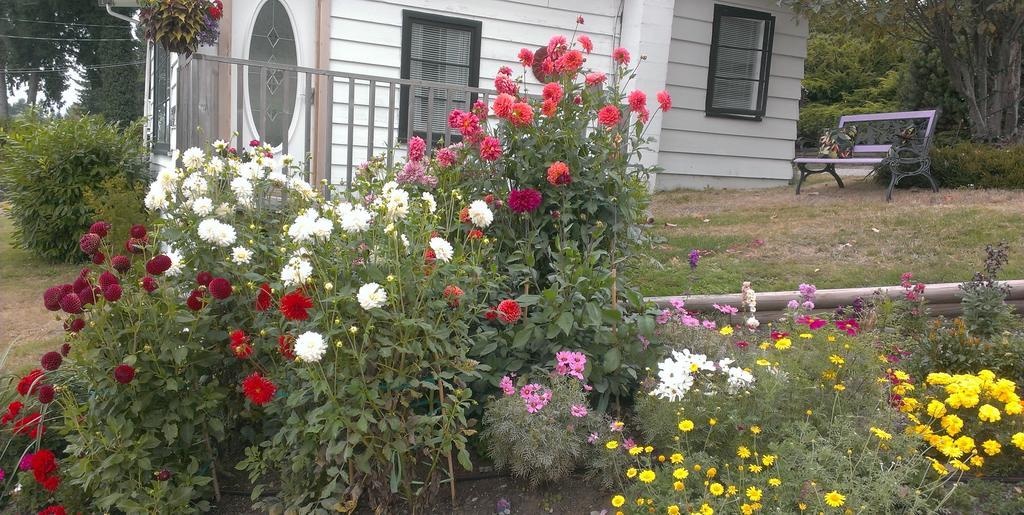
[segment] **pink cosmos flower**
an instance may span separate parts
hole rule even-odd
[[[609,427],[610,431],[615,432],[620,432],[622,431],[624,427],[624,423],[620,421],[614,421],[609,424]]]
[[[663,309],[657,316],[655,320],[658,325],[664,325],[671,321],[672,317],[672,312],[667,309]]]
[[[518,58],[521,64],[525,67],[532,67],[534,60],[534,53],[530,50],[526,48],[521,48],[518,54]]]
[[[633,90],[628,97],[628,101],[631,111],[638,113],[646,109],[647,98],[645,93],[639,90]]]
[[[713,304],[713,307],[721,313],[728,315],[732,315],[738,313],[738,308],[729,305],[725,305]]]
[[[835,323],[836,328],[847,333],[852,336],[856,335],[860,329],[859,325],[855,319],[851,319],[847,320],[837,321]]]
[[[599,434],[595,432],[592,432],[588,437],[587,442],[590,444],[595,444],[599,438]]]
[[[597,71],[586,74],[585,81],[588,86],[592,86],[597,85],[603,83],[606,79],[606,75],[604,72]]]
[[[586,363],[586,358],[584,354],[580,352],[561,351],[556,354],[556,372],[563,376],[572,376],[582,381],[586,380],[582,373],[584,371]]]
[[[623,447],[628,450],[633,448],[637,446],[635,442],[632,438],[628,438],[623,441]]]
[[[580,35],[577,39],[584,50],[588,54],[592,52],[593,48],[593,43],[591,39],[586,35]]]
[[[681,322],[684,326],[692,328],[700,326],[700,320],[687,313],[682,316]]]
[[[585,405],[575,404],[571,406],[570,412],[571,412],[572,416],[579,418],[584,417],[588,414],[588,410]]]
[[[672,100],[670,94],[666,89],[657,93],[657,99],[660,105],[661,110],[666,112],[671,108],[672,104]]]
[[[506,396],[511,396],[516,394],[516,389],[510,377],[506,375],[500,380],[499,386],[502,390]]]
[[[630,56],[629,52],[624,48],[620,47],[613,50],[612,55],[613,60],[621,65],[628,65],[630,61]]]
[[[702,326],[707,329],[712,330],[716,329],[717,327],[716,323],[714,321],[710,320],[706,320],[702,321]]]

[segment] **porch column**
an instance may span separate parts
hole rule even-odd
[[[660,145],[663,114],[654,112],[657,108],[656,93],[666,88],[667,70],[671,41],[675,0],[631,0],[624,3],[622,19],[621,46],[629,50],[633,59],[638,61],[644,54],[648,57],[639,67],[636,77],[631,84],[633,88],[643,90],[648,96],[648,105],[652,112],[652,122],[647,134],[657,139],[649,145],[649,150],[642,156],[641,163],[647,166],[657,165]],[[649,189],[653,191],[656,178],[653,173],[649,180]]]
[[[233,66],[226,64],[218,64],[219,79],[217,86],[217,110],[215,126],[217,133],[206,135],[212,140],[220,139],[231,142],[232,120],[231,112],[235,100],[232,96],[232,86],[235,82],[233,75]],[[224,6],[222,19],[220,21],[220,37],[218,42],[217,51],[217,56],[231,56],[232,48],[231,48],[233,0],[222,0]]]
[[[319,188],[319,181],[327,176],[327,168],[331,164],[326,162],[327,157],[327,146],[331,144],[332,138],[332,128],[330,122],[329,111],[334,107],[328,104],[328,88],[331,84],[330,77],[318,75],[315,82],[315,93],[312,111],[308,116],[314,116],[314,122],[313,141],[310,147],[312,163],[310,180],[315,188]],[[331,0],[316,0],[316,37],[315,41],[316,53],[316,68],[324,70],[330,69],[330,36]]]

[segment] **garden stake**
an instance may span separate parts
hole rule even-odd
[[[219,503],[221,499],[221,494],[216,469],[216,465],[208,433],[204,433],[204,441],[211,460],[211,469],[212,481],[214,490],[215,500]]]
[[[450,449],[447,456],[447,462],[450,481],[450,493],[453,509],[456,502],[456,484],[452,456],[452,450]],[[438,384],[442,409],[442,411],[445,402],[444,397],[444,388],[443,381],[438,380]]]

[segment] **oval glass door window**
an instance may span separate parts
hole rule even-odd
[[[261,140],[274,146],[281,145],[287,137],[293,116],[297,90],[297,73],[267,67],[249,66],[248,77],[249,103],[255,130]],[[284,65],[297,65],[297,50],[295,36],[289,15],[279,0],[268,0],[256,16],[250,43],[249,60]]]

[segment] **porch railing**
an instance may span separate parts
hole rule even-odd
[[[429,143],[458,141],[459,135],[449,128],[446,115],[454,108],[469,110],[475,100],[480,99],[489,104],[495,93],[490,90],[440,82],[374,76],[208,55],[195,54],[180,68],[177,83],[177,148],[199,146],[231,132],[237,132],[235,144],[240,149],[251,139],[268,140],[282,152],[311,157],[316,166],[309,179],[327,179],[328,184],[349,184],[358,163],[385,152],[388,166],[394,163],[394,150],[412,134],[421,136]]]

